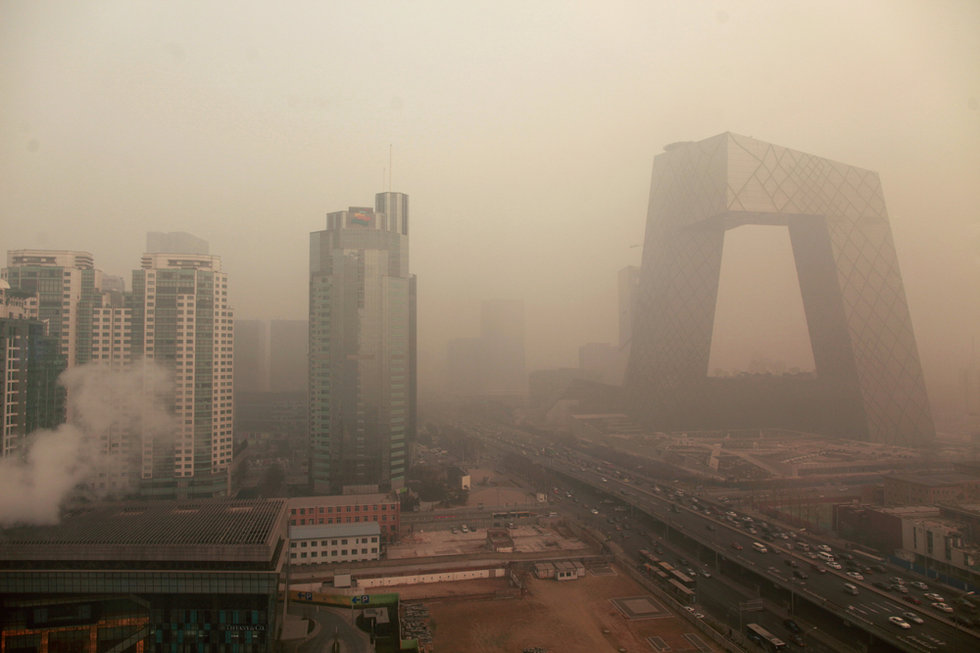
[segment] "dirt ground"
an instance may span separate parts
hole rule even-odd
[[[470,469],[471,485],[467,505],[471,507],[475,507],[481,504],[488,506],[530,506],[535,504],[535,495],[523,489],[512,484],[510,480],[505,477],[500,477],[491,469]],[[482,479],[499,483],[499,485],[481,484]]]
[[[699,650],[695,642],[686,638],[684,634],[694,634],[695,630],[685,619],[672,616],[662,604],[631,580],[620,573],[596,576],[590,573],[575,581],[529,580],[529,594],[523,598],[470,600],[449,594],[444,583],[439,587],[427,586],[427,596],[444,598],[424,601],[430,612],[430,629],[433,634],[433,650],[437,653],[513,653],[528,648],[539,647],[551,653],[613,651],[657,651],[647,637],[659,637],[672,653]],[[639,604],[653,607],[653,612],[644,609],[642,618],[628,619],[611,599],[642,597]],[[508,588],[506,581],[482,581],[471,589],[473,594],[488,593],[495,588],[504,593]],[[699,643],[707,650],[720,650],[702,636]],[[403,600],[419,599],[423,597],[402,595]]]

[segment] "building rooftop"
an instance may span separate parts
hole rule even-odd
[[[963,483],[980,482],[980,477],[959,473],[939,473],[937,474],[891,474],[884,477],[885,481],[894,480],[933,487],[939,487],[951,485],[958,485]]]
[[[268,562],[272,558],[280,537],[285,535],[285,499],[224,501],[223,500],[102,504],[69,512],[58,525],[21,526],[0,530],[0,561],[27,560],[218,561]]]
[[[346,524],[311,525],[289,526],[289,532],[290,539],[309,539],[342,537],[375,536],[380,536],[380,524],[373,522],[365,522]]]
[[[301,497],[288,498],[287,506],[290,510],[295,509],[321,506],[356,505],[365,506],[370,505],[395,503],[396,499],[386,493],[374,493],[370,494],[346,495],[328,495]]]

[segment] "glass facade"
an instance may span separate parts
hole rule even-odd
[[[376,198],[376,208],[354,207],[327,215],[327,230],[311,233],[310,270],[310,403],[311,481],[315,491],[339,493],[345,485],[374,485],[382,489],[397,488],[404,484],[408,446],[415,428],[415,283],[408,271],[408,199],[403,193],[380,193]]]
[[[655,158],[627,384],[634,414],[660,429],[781,427],[906,446],[922,446],[933,440],[935,433],[878,174],[728,132],[696,143],[675,143]],[[725,230],[746,224],[784,225],[788,228],[816,367],[816,379],[709,379],[707,373]]]

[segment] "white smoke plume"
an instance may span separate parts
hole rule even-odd
[[[171,372],[151,362],[141,362],[126,370],[113,370],[98,364],[84,365],[65,371],[58,381],[67,388],[69,422],[54,429],[37,431],[27,436],[19,454],[0,460],[0,527],[22,524],[57,524],[61,505],[72,492],[82,486],[92,489],[92,478],[112,464],[118,464],[109,453],[109,442],[117,441],[139,461],[139,453],[149,439],[172,439],[175,422],[167,399],[174,387]]]

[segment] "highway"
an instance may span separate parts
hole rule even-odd
[[[623,471],[574,451],[574,459],[564,455],[542,455],[524,447],[497,440],[491,443],[507,452],[518,453],[537,465],[604,494],[607,498],[632,507],[634,514],[631,524],[639,525],[638,512],[652,519],[653,530],[667,543],[689,551],[687,557],[709,562],[712,567],[768,599],[786,603],[789,614],[805,614],[820,627],[839,632],[846,625],[854,631],[848,639],[867,640],[865,647],[874,650],[894,649],[921,653],[929,651],[967,651],[980,649],[980,639],[976,632],[954,624],[946,615],[931,607],[923,592],[932,591],[951,599],[943,589],[919,590],[908,587],[910,594],[923,603],[919,606],[902,600],[900,594],[874,587],[873,582],[889,584],[892,577],[903,578],[907,586],[915,577],[892,570],[872,573],[858,580],[815,560],[804,552],[793,550],[793,542],[804,539],[812,548],[821,543],[807,534],[785,533],[788,539],[776,538],[774,542],[763,542],[754,521],[746,521],[743,514],[727,515],[724,506],[708,503],[672,487],[658,486],[647,479],[632,478],[628,483],[615,476],[624,477]],[[890,616],[901,616],[907,613],[914,613],[923,623],[912,622],[907,630],[888,621]],[[761,553],[752,546],[754,542],[764,543],[769,552]],[[593,515],[597,524],[609,519],[605,514]],[[856,595],[845,592],[845,582],[855,587]],[[730,615],[716,615],[725,621]],[[794,570],[807,578],[795,577]]]

